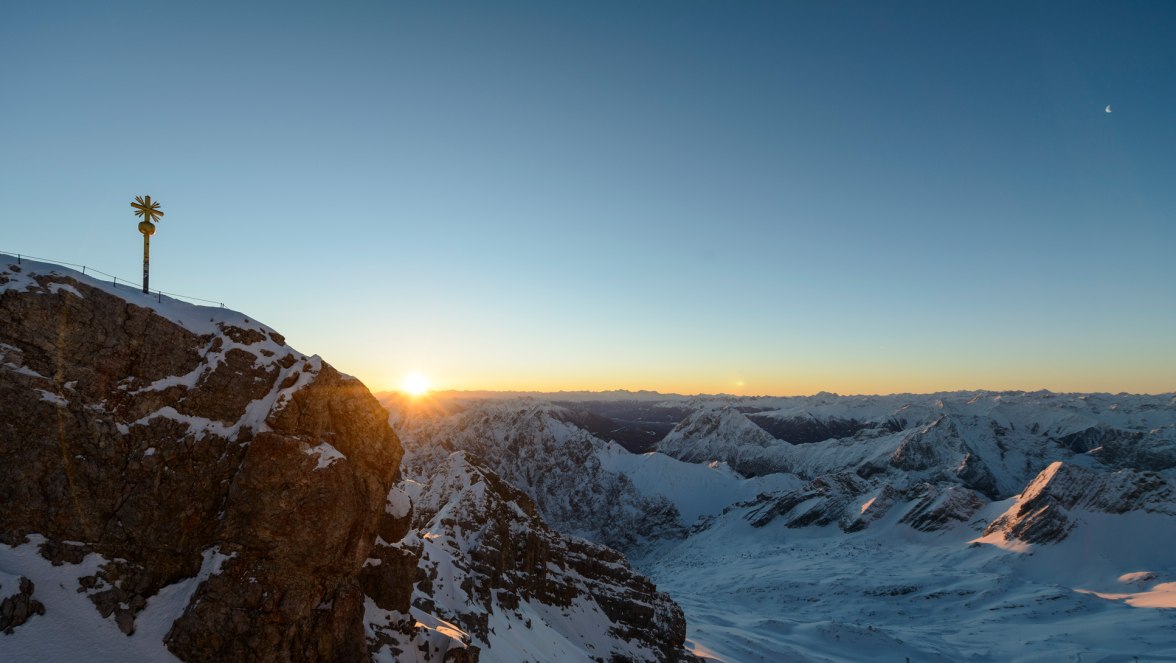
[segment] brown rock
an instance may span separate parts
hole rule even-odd
[[[319,361],[294,353],[278,335],[253,322],[225,322],[194,332],[79,279],[55,275],[32,275],[32,287],[0,290],[0,504],[0,540],[18,542],[33,532],[47,537],[41,554],[57,563],[75,563],[92,551],[110,560],[79,587],[126,633],[134,633],[134,617],[161,587],[196,575],[213,549],[230,558],[200,586],[187,610],[167,635],[168,648],[188,661],[366,661],[360,574],[379,529],[386,530],[384,503],[397,472],[402,451],[385,412],[361,384]],[[228,317],[229,312],[191,307],[188,316]],[[344,457],[320,464],[327,443]],[[34,610],[28,601],[11,609],[13,616]],[[18,272],[3,267],[1,278],[17,281]],[[388,595],[406,595],[406,588],[387,587]]]

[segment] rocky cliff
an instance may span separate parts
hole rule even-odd
[[[204,571],[207,577],[165,636],[168,649],[182,660],[350,661],[367,659],[362,620],[364,599],[357,577],[384,517],[383,504],[396,476],[402,449],[381,408],[360,382],[339,373],[318,358],[298,354],[274,331],[235,312],[162,301],[50,266],[5,263],[0,271],[0,498],[0,540],[13,547],[37,535],[42,555],[58,563],[76,563],[93,554],[104,560],[93,575],[80,578],[78,590],[128,635],[135,633],[137,614],[164,588]],[[218,573],[206,565],[215,556]]]

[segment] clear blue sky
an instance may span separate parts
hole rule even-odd
[[[150,193],[167,213],[152,243],[152,286],[224,302],[281,330],[299,350],[316,353],[377,389],[395,388],[405,373],[421,371],[439,388],[620,388],[742,393],[883,392],[963,388],[1176,391],[1176,2],[847,3],[843,2],[202,3],[46,2],[0,4],[0,249],[81,263],[137,278],[141,241],[128,202]]]

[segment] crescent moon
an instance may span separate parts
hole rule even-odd
[[[1105,112],[1108,113],[1112,113],[1111,105],[1108,104],[1105,109]]]

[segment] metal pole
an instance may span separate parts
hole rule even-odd
[[[143,294],[149,294],[149,239],[150,235],[143,232],[144,240],[143,278]]]

